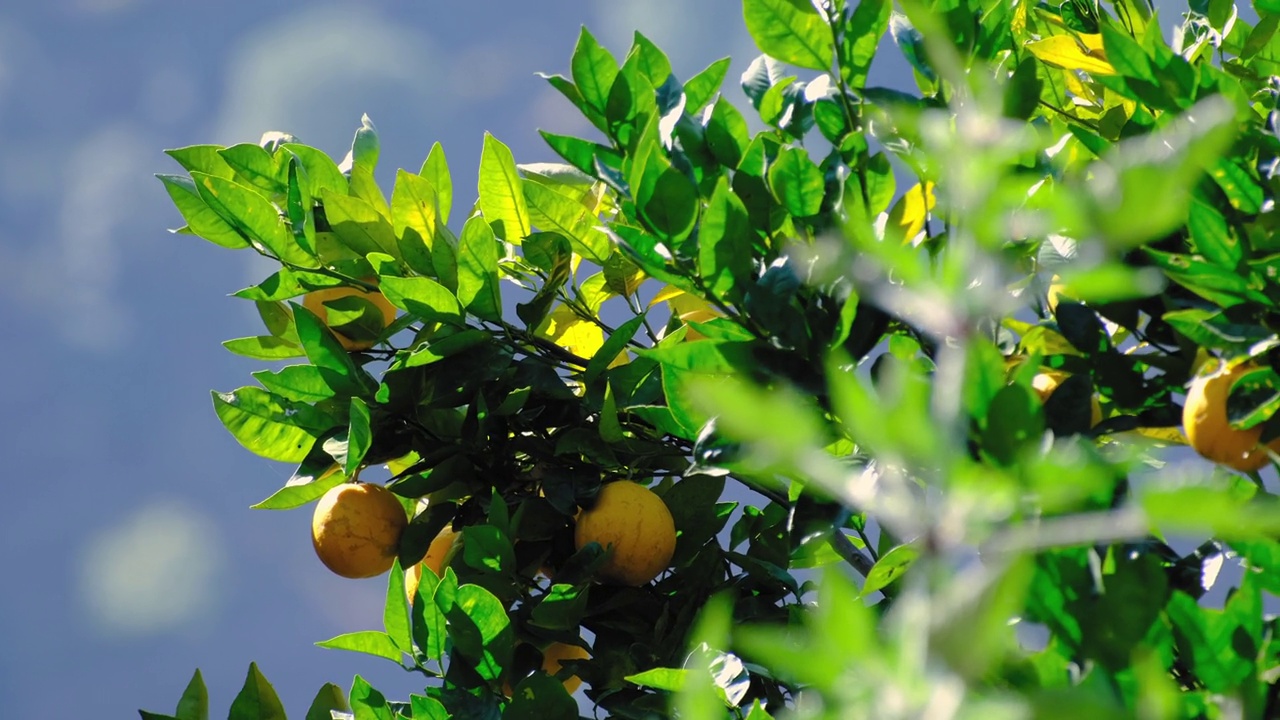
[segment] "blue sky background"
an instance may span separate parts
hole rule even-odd
[[[399,167],[417,170],[434,140],[442,142],[455,176],[456,208],[471,204],[483,131],[509,143],[520,163],[554,160],[534,130],[589,135],[586,122],[534,72],[565,72],[580,25],[585,24],[621,58],[638,28],[667,51],[679,76],[686,78],[721,56],[734,56],[725,91],[738,100],[737,78],[757,53],[742,26],[739,0],[553,0],[541,2],[268,2],[166,3],[155,0],[54,0],[0,5],[0,358],[0,455],[9,461],[0,548],[6,582],[0,598],[0,716],[18,718],[134,717],[137,707],[169,713],[196,666],[206,675],[215,718],[224,714],[254,660],[272,680],[291,714],[301,718],[314,692],[327,680],[347,687],[357,672],[394,698],[419,688],[418,678],[377,659],[315,648],[314,641],[380,625],[385,578],[354,582],[333,576],[317,562],[308,539],[310,509],[278,513],[247,509],[282,484],[292,469],[248,454],[220,427],[207,393],[247,385],[261,364],[224,352],[219,342],[257,332],[254,305],[227,296],[271,271],[253,257],[165,231],[182,223],[153,173],[180,170],[160,151],[191,144],[253,142],[266,130],[286,130],[340,159],[366,111],[380,130],[384,187]],[[875,64],[880,83],[906,81],[905,63],[891,46]]]

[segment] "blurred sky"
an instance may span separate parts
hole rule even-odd
[[[248,454],[224,431],[213,413],[208,392],[245,386],[262,364],[228,354],[219,342],[258,332],[253,305],[226,296],[270,272],[252,257],[164,231],[182,223],[153,173],[180,171],[161,149],[200,143],[254,142],[267,130],[285,130],[341,159],[364,112],[380,129],[384,188],[398,167],[417,170],[434,140],[442,142],[455,176],[455,208],[471,204],[483,130],[508,143],[520,163],[554,160],[534,130],[587,134],[587,123],[534,72],[564,72],[581,23],[622,58],[637,28],[666,50],[684,79],[721,56],[733,55],[726,91],[738,100],[737,78],[757,53],[742,26],[739,0],[545,0],[541,2],[267,2],[164,3],[153,0],[53,0],[0,3],[0,330],[5,401],[0,404],[0,448],[11,464],[0,546],[6,582],[0,609],[0,716],[18,718],[135,717],[137,708],[169,713],[193,670],[201,667],[210,688],[213,716],[223,717],[252,660],[258,662],[294,716],[301,717],[315,691],[327,680],[347,687],[356,672],[397,699],[420,687],[419,679],[375,658],[315,648],[314,641],[380,625],[385,578],[353,582],[329,574],[315,558],[308,537],[310,509],[278,513],[247,509],[281,485],[292,469]],[[889,46],[873,68],[882,85],[909,77],[898,53]]]

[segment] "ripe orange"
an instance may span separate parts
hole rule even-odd
[[[564,660],[586,660],[591,658],[588,651],[578,646],[554,641],[543,650],[543,660],[541,668],[546,674],[554,676],[560,669]],[[573,674],[562,682],[567,693],[571,695],[581,686],[582,680]],[[507,697],[511,697],[514,693],[512,681],[523,679],[510,678],[504,681],[503,692]]]
[[[1046,371],[1038,374],[1032,379],[1032,387],[1042,403],[1046,402],[1061,383],[1071,375],[1058,371]],[[1102,412],[1100,403],[1096,395],[1091,398],[1091,417],[1090,428],[1098,425],[1102,420]]]
[[[328,313],[325,303],[349,297],[358,297],[371,303],[382,314],[382,327],[384,328],[394,322],[398,309],[380,292],[368,292],[354,287],[333,287],[310,292],[304,296],[302,304],[328,325],[330,324]],[[370,348],[374,343],[374,338],[349,336],[338,330],[332,330],[344,349],[351,351],[358,351]]]
[[[575,545],[579,550],[591,542],[597,542],[611,552],[600,572],[602,578],[620,584],[638,586],[646,584],[669,566],[676,545],[676,533],[672,516],[662,499],[644,486],[628,481],[615,481],[602,486],[595,506],[578,514],[575,530]]]
[[[346,578],[368,578],[387,572],[393,564],[401,535],[407,525],[407,516],[403,507],[393,494],[381,485],[362,483],[343,483],[329,490],[317,503],[312,520],[313,545],[320,560],[333,572]]]
[[[1266,451],[1259,446],[1262,430],[1260,425],[1244,430],[1230,428],[1227,414],[1226,403],[1230,388],[1236,379],[1256,366],[1244,363],[1230,368],[1221,367],[1212,373],[1196,376],[1188,391],[1183,413],[1183,426],[1190,445],[1203,457],[1243,472],[1257,471],[1271,459]],[[1280,438],[1269,443],[1271,450],[1280,452]]]
[[[442,575],[445,567],[456,552],[455,542],[461,534],[449,526],[442,530],[432,541],[423,560],[407,569],[405,573],[405,587],[408,598],[411,604],[420,583],[424,567],[429,568],[438,576]]]

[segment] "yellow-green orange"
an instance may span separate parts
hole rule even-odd
[[[1226,405],[1230,389],[1235,380],[1255,367],[1245,362],[1232,368],[1220,368],[1214,372],[1195,377],[1188,391],[1183,413],[1183,425],[1189,444],[1202,456],[1214,462],[1245,472],[1257,471],[1269,461],[1268,453],[1259,446],[1262,430],[1260,425],[1244,430],[1230,428]],[[1269,445],[1273,451],[1280,451],[1280,438]]]
[[[349,578],[368,578],[387,572],[394,562],[400,538],[408,522],[404,508],[392,493],[380,485],[364,483],[343,483],[329,490],[317,503],[312,519],[312,540],[316,553],[325,566],[338,575]]]
[[[1032,387],[1043,404],[1066,378],[1071,376],[1067,373],[1056,371],[1046,371],[1036,375],[1032,381]],[[1090,427],[1098,425],[1102,420],[1102,412],[1100,402],[1095,394],[1091,399],[1091,418]]]
[[[661,498],[645,487],[631,481],[616,481],[603,486],[593,508],[580,512],[575,526],[575,545],[579,550],[591,542],[599,542],[610,554],[600,573],[602,578],[618,584],[637,586],[646,584],[669,566],[676,542],[676,533],[671,513]]]
[[[552,642],[543,651],[542,671],[553,676],[561,669],[564,660],[586,660],[590,658],[588,651],[578,646],[559,642]],[[567,693],[572,694],[579,688],[582,682],[575,674],[562,681]],[[506,697],[512,697],[514,689],[510,678],[504,682],[503,690]]]
[[[429,569],[438,576],[442,575],[445,567],[455,553],[455,541],[460,534],[450,526],[443,529],[433,540],[429,546],[426,554],[421,561],[405,571],[405,581],[406,593],[411,603],[420,583],[424,567]]]
[[[384,328],[394,322],[398,309],[380,292],[373,292],[351,287],[335,287],[313,291],[304,296],[302,305],[329,325],[328,310],[324,303],[350,297],[359,297],[373,304],[382,315],[382,327]],[[339,330],[332,330],[344,349],[351,351],[360,351],[372,347],[374,339],[349,337]]]

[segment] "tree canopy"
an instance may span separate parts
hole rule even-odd
[[[419,170],[398,170],[388,194],[378,183],[379,135],[366,116],[341,163],[284,132],[229,147],[201,145],[168,151],[185,174],[159,176],[186,224],[176,232],[273,259],[280,269],[234,296],[256,303],[265,330],[223,343],[230,352],[269,363],[248,386],[212,395],[218,418],[249,452],[298,467],[287,483],[254,507],[281,511],[308,505],[371,466],[386,466],[407,523],[391,549],[383,625],[318,643],[381,657],[424,676],[423,694],[391,701],[358,675],[348,692],[326,684],[306,718],[578,718],[575,677],[596,711],[618,718],[1120,718],[1277,717],[1280,650],[1265,604],[1280,594],[1280,508],[1264,477],[1280,436],[1278,221],[1280,4],[1253,2],[1253,23],[1230,0],[1196,0],[1175,20],[1141,0],[860,0],[743,0],[743,19],[762,53],[739,80],[752,107],[736,108],[723,94],[728,58],[680,80],[662,50],[639,32],[621,61],[583,28],[565,73],[544,76],[596,129],[591,139],[540,132],[563,163],[520,164],[502,141],[485,134],[475,197],[454,187],[443,147],[435,143]],[[625,532],[582,538],[583,514],[605,509],[610,483],[634,483],[661,503],[609,506],[608,527],[635,527],[639,551]],[[234,720],[284,717],[279,701],[255,664],[229,715]],[[870,65],[887,37],[913,68],[915,92],[868,85]],[[198,671],[172,718],[207,718],[207,695]],[[653,579],[610,565],[633,553],[661,568]],[[1211,461],[1169,465],[1186,443]]]

